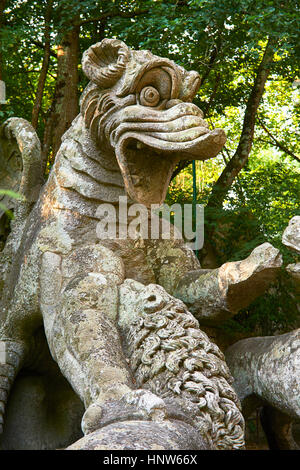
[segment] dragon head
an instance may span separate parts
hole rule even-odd
[[[216,156],[227,140],[223,129],[209,130],[207,123],[203,119],[203,113],[192,101],[200,84],[200,78],[197,72],[188,72],[170,60],[158,57],[147,51],[137,51],[129,49],[121,40],[105,39],[91,47],[84,53],[82,61],[83,71],[91,81],[83,93],[81,101],[81,112],[94,140],[100,148],[109,154],[114,153],[119,165],[127,193],[133,200],[148,206],[155,203],[163,203],[172,173],[179,160],[204,160]]]

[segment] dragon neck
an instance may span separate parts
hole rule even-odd
[[[91,138],[89,130],[85,127],[80,114],[73,122],[69,130],[64,134],[61,146],[56,158],[49,180],[51,191],[54,189],[54,207],[62,209],[68,209],[89,217],[97,218],[96,212],[100,204],[107,203],[115,205],[119,204],[119,197],[126,195],[123,179],[116,160],[114,154],[109,155],[97,147]]]

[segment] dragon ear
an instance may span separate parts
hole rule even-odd
[[[108,88],[113,86],[123,74],[129,59],[130,52],[126,44],[119,40],[113,39],[103,39],[101,42],[97,43],[84,52],[82,60],[82,68],[87,77],[102,88]]]

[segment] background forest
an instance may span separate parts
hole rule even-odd
[[[0,107],[0,123],[11,116],[23,117],[33,123],[41,140],[46,177],[53,162],[63,134],[77,114],[80,94],[87,83],[80,66],[81,55],[90,45],[107,37],[117,37],[134,49],[150,49],[155,54],[172,59],[190,70],[197,70],[201,76],[201,85],[195,100],[203,111],[212,128],[221,126],[227,132],[228,140],[221,154],[216,159],[196,163],[197,202],[205,205],[205,245],[199,256],[203,267],[215,267],[227,261],[241,259],[247,256],[255,246],[267,240],[282,251],[285,266],[293,261],[293,257],[281,243],[282,233],[291,217],[300,213],[299,195],[300,191],[299,175],[300,149],[297,131],[300,110],[299,33],[299,2],[287,0],[142,0],[80,0],[0,0],[0,79],[6,82],[7,103]],[[296,293],[283,268],[278,283],[248,308],[221,327],[223,332],[234,338],[255,335],[269,335],[283,332],[298,326]],[[188,164],[175,170],[166,202],[191,202],[193,193],[192,167]]]

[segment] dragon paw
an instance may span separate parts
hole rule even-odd
[[[83,433],[86,435],[94,431],[114,422],[120,422],[124,421],[137,420],[161,422],[167,419],[167,414],[168,416],[166,405],[163,400],[156,395],[147,390],[139,389],[127,392],[118,400],[113,400],[106,402],[94,402],[88,407],[83,416],[81,425]]]
[[[127,393],[122,397],[126,404],[132,405],[143,415],[145,420],[159,421],[163,421],[167,416],[167,411],[165,402],[159,397],[151,392],[147,390],[141,389],[136,389],[138,390],[133,390]]]

